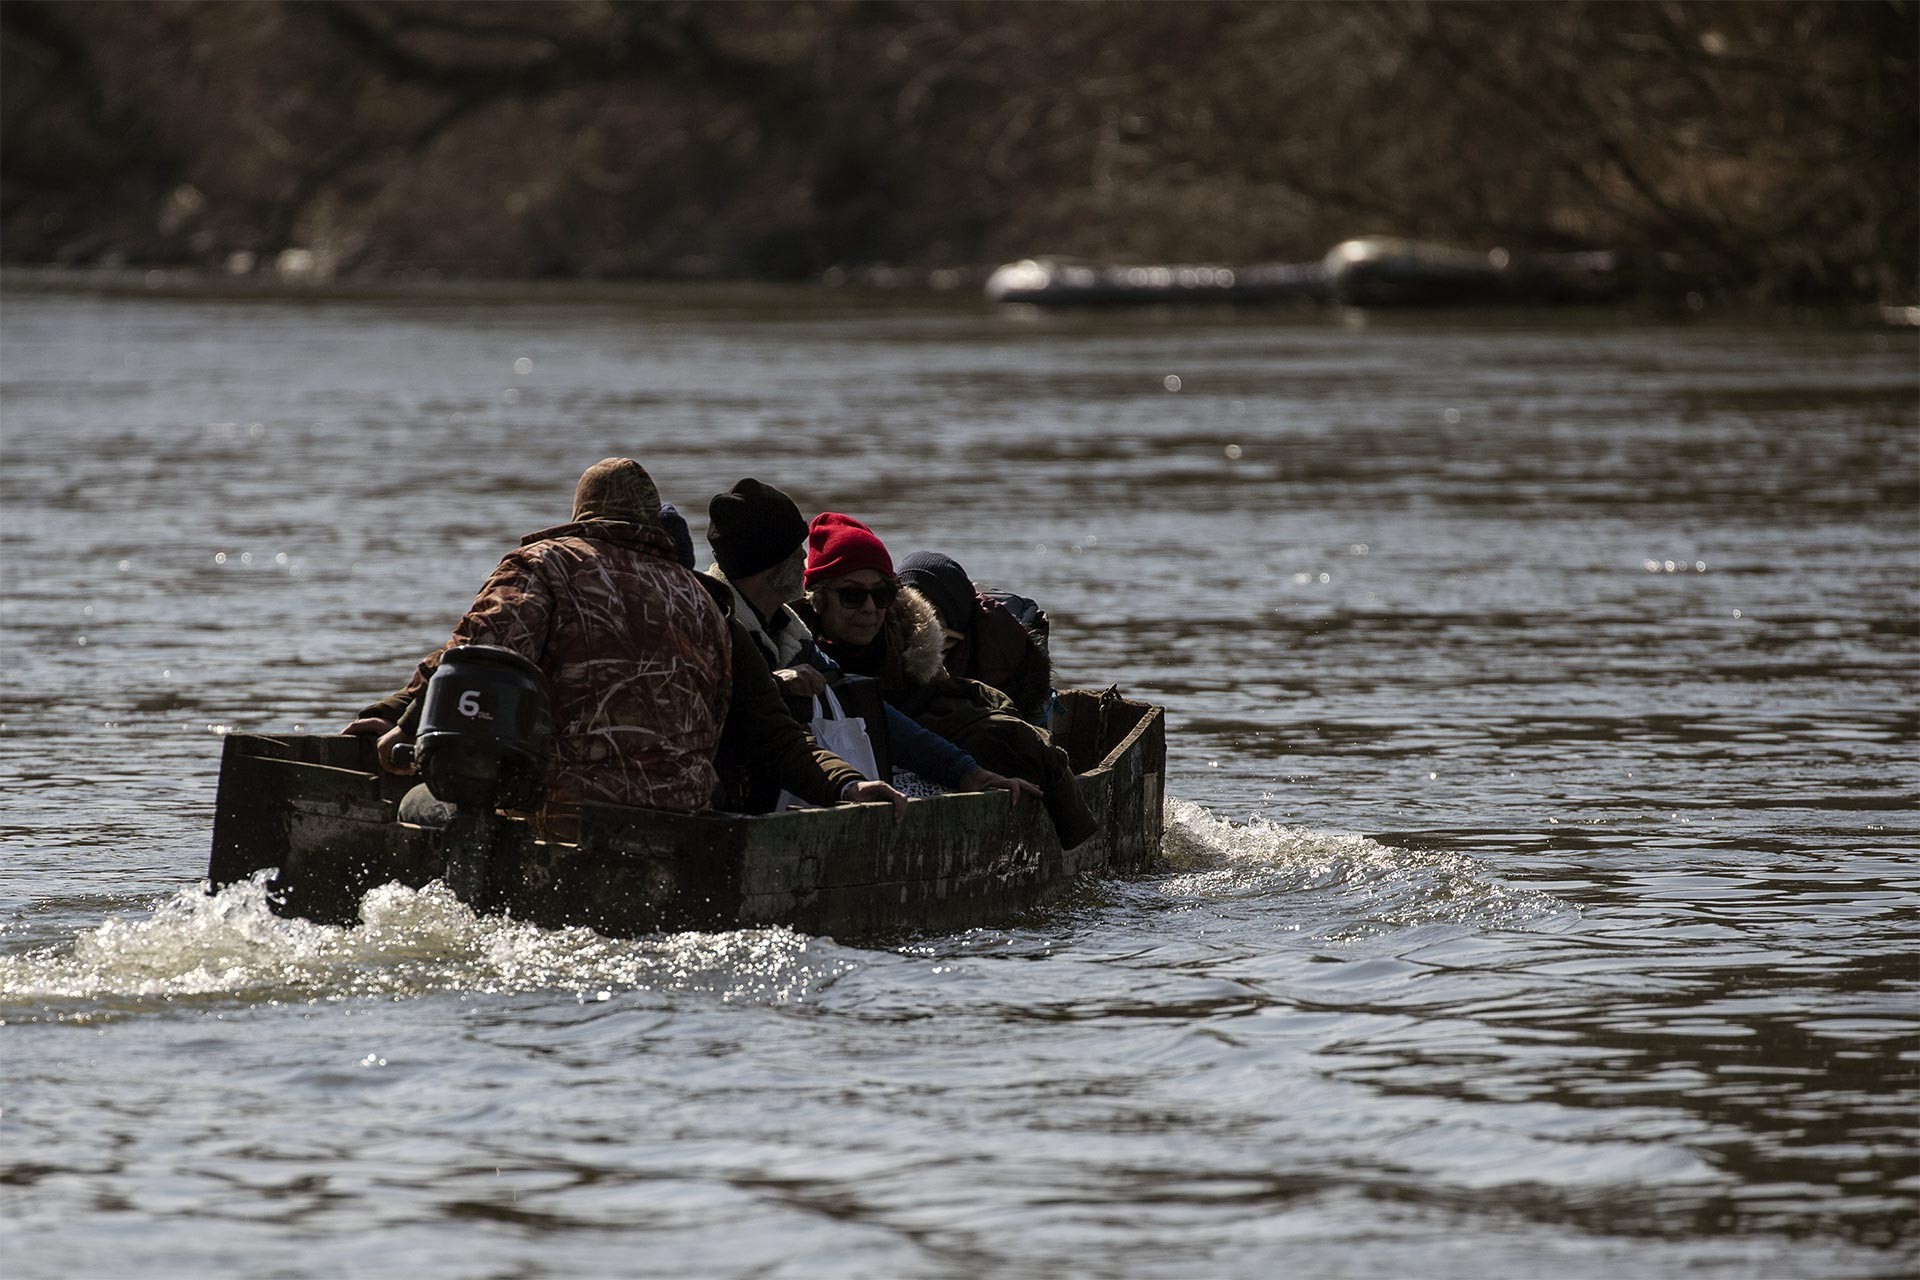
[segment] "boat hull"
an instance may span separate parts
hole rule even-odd
[[[492,820],[484,897],[489,908],[548,927],[584,925],[611,935],[781,925],[842,938],[970,928],[1041,905],[1085,876],[1143,869],[1158,857],[1161,837],[1165,747],[1162,710],[1107,693],[1067,692],[1056,734],[1078,770],[1076,782],[1100,826],[1092,839],[1062,851],[1040,804],[1011,804],[1003,791],[915,799],[897,824],[890,805],[868,804],[758,816],[717,813],[686,815],[606,805],[583,806],[577,840],[539,840],[529,822],[501,815]],[[392,881],[419,888],[442,876],[449,833],[396,820],[397,803],[413,780],[380,773],[367,739],[232,734],[223,753],[209,880],[214,890],[272,867],[271,896],[277,910],[326,923],[354,923],[365,892]]]

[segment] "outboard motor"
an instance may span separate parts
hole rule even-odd
[[[545,797],[545,772],[552,745],[552,727],[544,676],[533,663],[513,651],[496,646],[468,645],[447,649],[426,689],[412,756],[431,794],[456,808],[456,817],[446,833],[444,878],[459,900],[484,909],[494,809],[534,809]]]
[[[532,662],[511,650],[495,646],[467,645],[448,649],[427,686],[415,744],[415,762],[435,798],[460,807],[536,809],[544,799],[544,775],[551,748],[552,728],[544,677]]]

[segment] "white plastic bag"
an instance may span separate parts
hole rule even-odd
[[[818,745],[835,753],[869,779],[877,776],[876,756],[863,719],[845,713],[830,686],[814,700],[814,714],[809,727]],[[788,791],[782,791],[774,812],[784,812],[794,808],[809,807],[808,802]]]

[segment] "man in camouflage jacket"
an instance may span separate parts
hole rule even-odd
[[[555,736],[547,777],[549,807],[599,801],[687,813],[709,808],[717,779],[714,758],[732,691],[729,624],[696,576],[676,562],[675,547],[659,523],[660,498],[646,470],[633,459],[609,458],[586,470],[577,485],[571,522],[528,535],[495,568],[446,646],[481,644],[505,647],[532,660],[547,677]],[[422,660],[405,690],[361,713],[365,717],[405,707],[415,717],[441,652]],[[412,736],[407,717],[385,738]]]

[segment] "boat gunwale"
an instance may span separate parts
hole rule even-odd
[[[496,813],[491,825],[514,867],[489,893],[500,909],[552,926],[581,923],[616,937],[672,929],[788,924],[814,933],[881,935],[978,924],[1035,905],[1089,874],[1137,872],[1159,853],[1162,834],[1164,708],[1110,690],[1071,690],[1055,741],[1084,761],[1111,740],[1095,764],[1070,775],[1100,816],[1093,843],[1063,850],[1040,804],[997,789],[916,797],[897,815],[891,802],[865,802],[766,814],[711,811],[690,814],[610,804],[581,804],[578,827],[548,834],[531,814]],[[398,820],[399,801],[418,779],[380,770],[368,739],[318,734],[230,734],[224,746],[208,879],[210,891],[273,867],[269,891],[277,912],[333,923],[354,923],[359,898],[379,883],[426,884],[438,874],[443,835],[437,828]]]

